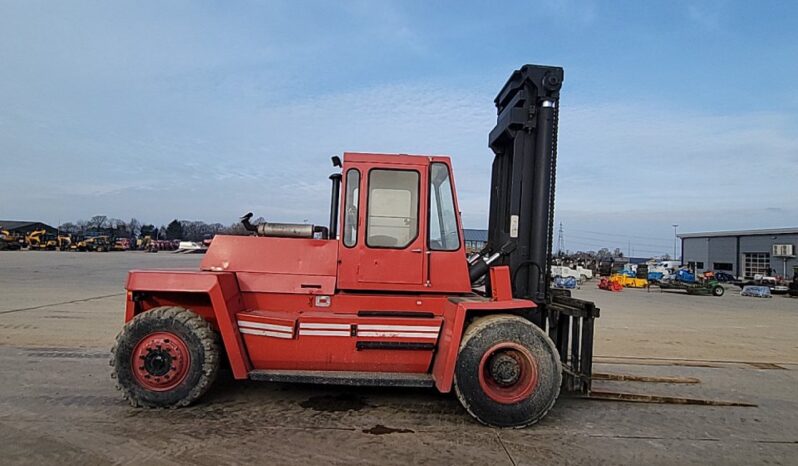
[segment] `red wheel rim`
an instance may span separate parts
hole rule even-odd
[[[186,378],[191,361],[190,354],[187,346],[181,338],[170,332],[156,332],[146,336],[139,341],[133,350],[131,364],[134,377],[141,386],[152,391],[168,391],[179,385]]]
[[[515,342],[504,342],[495,345],[485,352],[480,362],[479,369],[479,383],[485,394],[493,400],[502,404],[511,404],[519,402],[529,397],[534,391],[538,384],[538,366],[535,358],[527,348]]]

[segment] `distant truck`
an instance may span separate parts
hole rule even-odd
[[[572,277],[581,283],[593,278],[593,274],[592,270],[585,268],[581,266],[577,266],[576,269],[566,266],[559,266],[553,265],[551,268],[551,275],[554,279],[558,277],[565,278]]]
[[[657,281],[670,279],[680,267],[679,261],[661,261],[648,268],[648,279]]]
[[[661,261],[656,264],[655,267],[669,269],[667,270],[674,271],[681,267],[681,265],[680,261],[668,260],[664,260],[666,261]]]

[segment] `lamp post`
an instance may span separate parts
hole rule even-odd
[[[676,260],[678,256],[677,255],[677,244],[678,240],[677,233],[678,224],[673,224],[672,226],[674,230],[674,246],[673,259]]]

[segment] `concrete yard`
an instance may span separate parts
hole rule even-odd
[[[733,286],[720,298],[640,290],[611,293],[598,290],[592,281],[575,295],[596,301],[603,311],[596,328],[596,371],[620,374],[693,377],[701,383],[685,385],[632,382],[595,382],[595,389],[753,403],[756,407],[705,406],[601,401],[562,397],[549,415],[537,426],[518,430],[489,429],[472,420],[452,396],[425,390],[332,387],[234,382],[224,377],[198,405],[180,410],[141,410],[128,407],[109,379],[108,350],[122,325],[125,275],[130,268],[196,268],[200,256],[136,253],[0,252],[0,464],[99,464],[116,463],[183,464],[560,464],[797,464],[798,452],[798,299],[779,297],[763,299],[741,297]]]

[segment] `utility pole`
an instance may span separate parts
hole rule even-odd
[[[673,224],[672,226],[674,229],[674,245],[673,256],[673,260],[677,260],[678,257],[677,252],[677,247],[678,241],[677,232],[678,224]]]
[[[563,225],[561,221],[559,227],[558,238],[557,247],[559,255],[563,255],[565,253],[564,242],[564,234]]]

